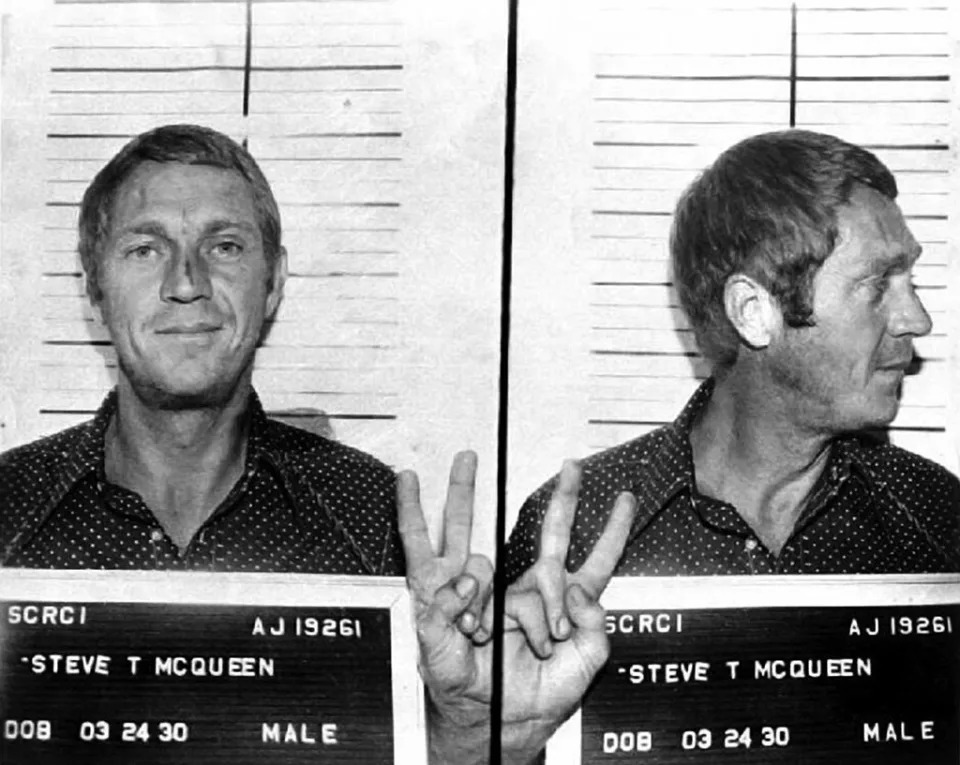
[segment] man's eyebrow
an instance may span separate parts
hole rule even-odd
[[[922,253],[922,246],[918,245],[914,248],[900,250],[894,253],[880,257],[874,263],[874,272],[880,272],[891,270],[899,270],[903,271],[910,270]]]
[[[204,227],[203,232],[204,237],[216,234],[228,229],[239,229],[249,234],[254,234],[259,230],[257,226],[250,222],[243,220],[221,219],[217,219],[207,223]]]
[[[120,230],[115,234],[119,237],[133,235],[146,235],[168,240],[169,238],[166,229],[162,224],[152,221],[143,221],[145,222],[136,223]]]

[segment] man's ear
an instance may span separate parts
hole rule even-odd
[[[741,273],[735,273],[728,278],[724,287],[724,306],[727,317],[743,341],[751,348],[758,349],[766,348],[782,328],[782,316],[778,302],[768,290],[756,280]]]
[[[95,295],[96,291],[91,285],[89,275],[85,275],[85,287],[86,295],[90,305],[95,321],[104,326],[107,325],[103,311],[103,305],[102,294],[98,297]]]
[[[273,269],[269,292],[267,298],[266,311],[265,315],[268,320],[272,319],[278,308],[282,299],[284,286],[288,275],[287,264],[287,253],[285,248],[281,246],[273,263]]]

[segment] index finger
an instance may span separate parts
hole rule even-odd
[[[593,599],[597,599],[606,587],[623,553],[637,509],[637,501],[633,494],[625,491],[618,495],[601,536],[583,565],[572,577],[576,582],[582,586]]]
[[[398,525],[404,551],[408,573],[433,560],[434,552],[430,541],[428,528],[422,510],[420,502],[418,477],[414,471],[404,470],[397,475],[397,485]]]

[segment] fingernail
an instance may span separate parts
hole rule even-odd
[[[471,613],[465,613],[460,618],[460,625],[463,630],[469,632],[474,630],[476,626],[476,617]]]
[[[566,637],[570,628],[569,620],[563,615],[556,620],[556,633],[558,637]]]
[[[548,658],[552,656],[553,650],[552,644],[548,639],[541,647],[541,653],[544,658]]]
[[[455,590],[461,598],[466,598],[473,594],[476,586],[476,580],[469,576],[462,576],[457,581],[455,585]]]
[[[585,591],[578,585],[572,585],[569,589],[568,594],[573,603],[578,606],[583,606],[587,603]]]

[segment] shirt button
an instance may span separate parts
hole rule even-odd
[[[159,529],[153,529],[150,533],[150,538],[152,542],[157,543],[161,542],[163,538],[163,532]]]
[[[745,542],[745,550],[752,552],[758,545],[757,540],[753,538],[748,538]]]

